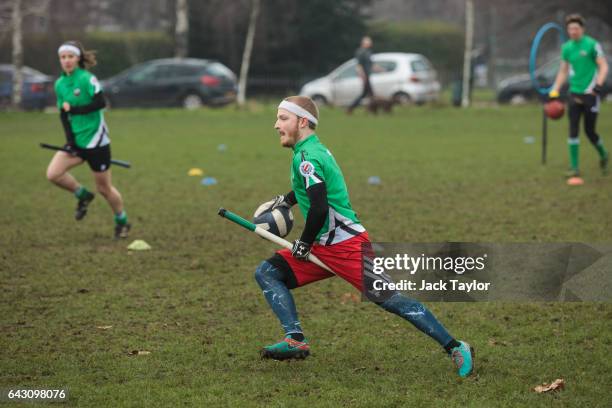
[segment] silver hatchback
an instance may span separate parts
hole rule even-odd
[[[411,53],[378,53],[372,55],[373,69],[370,79],[375,96],[387,99],[393,99],[400,103],[412,103],[421,104],[439,99],[440,85],[437,79],[437,74],[428,59],[422,55]],[[328,75],[305,84],[300,91],[300,95],[308,96],[320,104],[330,104],[338,106],[348,106],[357,98],[362,91],[363,87],[362,81],[357,72],[357,61],[353,58],[338,67]]]

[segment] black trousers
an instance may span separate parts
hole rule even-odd
[[[587,136],[593,145],[598,145],[600,138],[595,129],[600,103],[599,96],[591,94],[579,94],[571,93],[569,99],[569,111],[568,115],[570,124],[569,129],[569,139],[577,139],[579,135],[579,127],[581,116],[584,116],[584,129]]]
[[[363,90],[361,94],[354,101],[350,106],[349,109],[353,109],[357,107],[365,97],[373,97],[373,91],[370,83],[369,76],[366,76],[366,77],[363,82],[364,82]]]

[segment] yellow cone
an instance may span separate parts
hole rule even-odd
[[[140,251],[145,250],[150,250],[151,246],[143,240],[134,240],[127,248],[130,250]]]
[[[202,169],[198,168],[192,168],[188,171],[188,175],[191,176],[202,176],[204,173]]]

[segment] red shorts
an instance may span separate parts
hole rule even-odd
[[[317,257],[340,277],[362,292],[363,285],[362,258],[362,244],[370,242],[366,231],[354,237],[339,243],[328,246],[314,244],[311,251]],[[311,262],[299,260],[293,257],[291,251],[287,249],[277,251],[289,265],[297,281],[298,287],[334,276],[335,275]]]

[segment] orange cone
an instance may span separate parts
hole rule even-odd
[[[571,186],[577,186],[582,185],[584,184],[584,180],[580,177],[572,177],[567,180],[567,184]]]

